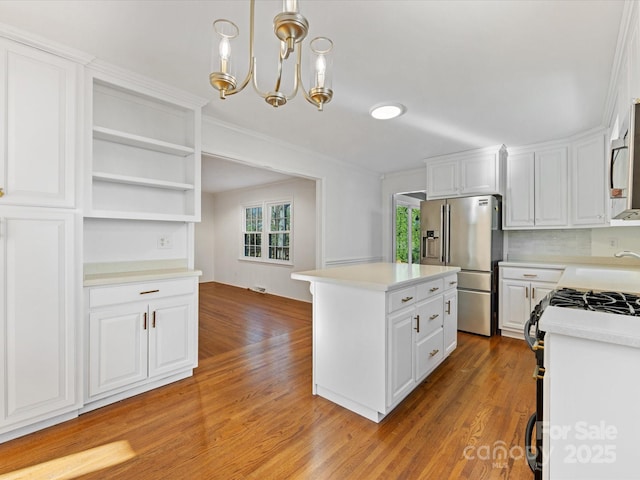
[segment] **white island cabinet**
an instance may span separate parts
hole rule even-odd
[[[313,392],[376,422],[380,421],[453,351],[456,345],[456,291],[458,267],[448,267],[386,263],[374,263],[293,273],[291,278],[311,282],[311,292],[313,296]]]

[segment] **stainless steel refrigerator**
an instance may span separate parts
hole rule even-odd
[[[497,263],[502,260],[503,240],[501,225],[501,197],[488,195],[421,202],[421,264],[459,266],[461,270],[458,275],[458,330],[489,336],[496,332],[498,323],[498,276]]]

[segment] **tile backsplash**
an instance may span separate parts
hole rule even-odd
[[[547,256],[556,256],[560,255],[573,256],[591,256],[591,229],[567,229],[565,230],[535,230],[511,231],[505,232],[507,235],[507,258],[536,255]]]
[[[640,252],[640,227],[606,227],[594,229],[524,230],[513,230],[505,231],[506,258],[537,256],[565,256],[578,257],[583,256],[612,257],[614,253],[623,250],[631,250]]]

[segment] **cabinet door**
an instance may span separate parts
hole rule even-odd
[[[535,226],[566,226],[568,222],[568,169],[567,150],[565,147],[535,153]]]
[[[532,311],[539,302],[549,293],[554,289],[554,284],[532,282],[530,286],[531,286],[530,299],[530,311]]]
[[[571,162],[572,171],[571,214],[571,225],[601,225],[605,223],[606,217],[605,213],[606,209],[607,189],[605,182],[607,175],[606,159],[603,134],[573,143]]]
[[[448,160],[446,161],[436,161],[427,163],[427,198],[438,198],[459,195],[458,182],[458,160]]]
[[[42,420],[74,409],[78,400],[76,378],[76,332],[77,312],[75,302],[78,286],[74,271],[76,218],[72,213],[51,213],[43,209],[5,208],[0,210],[0,373],[0,426]]]
[[[509,155],[507,159],[506,180],[505,219],[504,219],[505,227],[526,227],[534,225],[534,153],[522,153],[524,154]]]
[[[107,392],[111,393],[147,378],[147,348],[149,321],[147,314],[147,305],[143,302],[123,305],[117,305],[105,310],[91,313],[89,317],[89,396],[94,397]]]
[[[165,374],[181,368],[196,366],[196,344],[197,332],[194,296],[182,296],[153,302],[149,306],[150,321],[149,336],[149,377]]]
[[[530,301],[531,289],[530,282],[525,282],[509,280],[501,282],[501,286],[500,297],[501,295],[500,327],[512,330],[522,331],[525,323],[528,319],[531,312]]]
[[[430,336],[416,344],[416,362],[417,366],[416,373],[416,381],[420,382],[437,366],[444,357],[443,338],[443,328],[441,327],[431,334]]]
[[[43,51],[8,41],[0,41],[0,53],[3,57],[0,67],[0,80],[1,84],[0,109],[4,114],[0,116],[0,187],[4,192],[4,197],[0,198],[0,204],[70,207],[75,205],[76,109],[76,100],[79,96],[76,87],[77,64]]]
[[[388,404],[392,405],[404,397],[414,387],[413,360],[414,355],[413,348],[414,309],[410,309],[399,313],[389,316],[388,323],[389,327],[389,368],[390,376],[389,385],[390,391],[388,395]]]
[[[457,346],[457,333],[458,329],[457,320],[457,291],[455,290],[444,295],[444,320],[443,324],[444,332],[444,340],[445,356],[448,356]]]
[[[489,194],[498,193],[498,159],[496,154],[487,154],[461,159],[460,162],[460,193],[464,195],[471,194]]]

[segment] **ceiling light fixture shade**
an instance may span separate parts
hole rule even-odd
[[[283,11],[274,17],[274,32],[280,42],[278,73],[273,89],[265,92],[260,90],[257,84],[257,63],[254,53],[254,34],[255,0],[250,0],[249,63],[248,74],[239,86],[233,67],[231,41],[239,35],[239,29],[234,23],[224,19],[216,20],[213,24],[214,41],[212,47],[211,73],[209,79],[212,86],[219,91],[220,99],[224,100],[228,96],[241,92],[251,81],[255,90],[266,102],[274,107],[282,106],[295,97],[299,86],[308,101],[322,111],[325,104],[330,102],[333,96],[332,83],[332,58],[333,42],[325,37],[316,37],[310,41],[311,59],[311,87],[309,91],[305,90],[301,77],[302,49],[301,43],[307,35],[309,27],[308,20],[298,12],[298,0],[283,0]],[[283,64],[294,53],[295,65],[292,91],[286,94],[281,91]]]
[[[377,105],[370,110],[370,114],[373,118],[381,120],[393,119],[405,113],[406,111],[406,106],[399,104],[385,104],[381,105]]]

